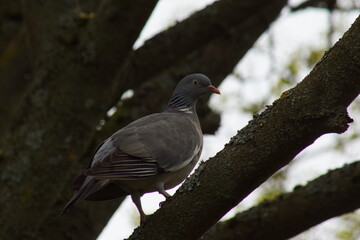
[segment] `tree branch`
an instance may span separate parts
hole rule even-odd
[[[291,7],[291,11],[295,12],[296,11],[302,10],[310,7],[319,8],[334,9],[336,6],[336,0],[309,0],[301,3],[297,6],[293,7]]]
[[[103,63],[103,67],[105,67],[112,72],[123,64],[132,49],[133,44],[136,40],[140,32],[141,28],[131,27],[129,26],[143,26],[146,22],[158,0],[143,0],[135,4],[123,4],[125,3],[117,0],[103,0],[100,5],[98,10],[94,18],[89,27],[92,33],[93,43],[97,54],[93,56],[99,62],[99,54]],[[113,91],[110,92],[110,96],[119,95]],[[123,60],[120,62],[116,60],[120,55]],[[128,46],[124,52],[124,46]],[[141,10],[139,10],[139,6],[141,6]],[[112,53],[110,54],[103,54],[105,53]]]
[[[358,18],[351,28],[346,32],[344,36],[333,48],[329,50],[306,78],[294,88],[286,92],[262,113],[253,120],[235,136],[231,140],[217,155],[201,165],[188,181],[182,186],[171,200],[166,202],[148,221],[144,226],[137,229],[129,239],[198,239],[203,234],[225,214],[236,205],[258,186],[278,170],[290,162],[298,153],[311,144],[320,136],[327,133],[341,133],[347,130],[348,124],[353,121],[348,117],[346,109],[351,102],[357,97],[360,91],[360,18]]]
[[[229,240],[234,239],[260,240],[264,239],[273,240],[277,240],[288,239],[326,220],[355,210],[360,207],[360,180],[360,160],[338,169],[330,171],[326,174],[319,177],[304,186],[296,186],[293,192],[283,194],[271,201],[266,201],[246,211],[237,214],[234,218],[217,224],[206,233],[203,238],[205,240],[220,240],[224,239]],[[261,232],[256,230],[261,228]]]
[[[251,25],[254,30],[258,29],[263,32],[263,25],[268,25],[269,20],[273,21],[273,12],[283,7],[287,2],[283,0],[274,0],[270,1],[262,0],[246,1],[226,0],[216,1],[216,2],[202,10],[194,14],[187,19],[160,33],[144,43],[142,47],[132,52],[122,68],[118,76],[119,82],[119,89],[124,90],[123,84],[130,83],[125,90],[138,86],[147,79],[153,78],[158,74],[178,63],[179,59],[183,59],[192,54],[196,54],[211,42],[227,38],[233,35],[233,29],[243,25],[243,23],[256,16],[265,9],[270,9],[268,20],[263,14],[264,23],[259,26]],[[204,56],[196,55],[202,61],[210,62],[214,57],[215,53],[218,53],[215,58],[221,57],[221,53],[217,52],[216,49],[207,49],[212,55],[209,61],[205,60]],[[252,34],[243,34],[243,38],[249,37],[252,38]],[[174,82],[178,81],[179,77],[177,75]],[[202,70],[198,68],[195,72]],[[206,75],[208,71],[203,71]],[[270,5],[274,5],[272,9]],[[208,68],[203,65],[203,68]]]

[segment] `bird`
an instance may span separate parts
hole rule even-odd
[[[196,102],[202,96],[214,93],[220,94],[219,90],[212,85],[208,77],[200,73],[195,73],[186,76],[178,83],[164,111],[146,116],[134,121],[116,132],[104,141],[96,148],[95,153],[83,171],[73,182],[74,194],[61,211],[61,215],[68,211],[73,205],[82,200],[98,201],[114,199],[130,195],[140,215],[140,224],[144,223],[148,217],[143,210],[141,203],[141,196],[146,193],[157,191],[167,199],[172,196],[165,191],[181,183],[191,172],[200,158],[203,146],[203,136],[196,110]]]

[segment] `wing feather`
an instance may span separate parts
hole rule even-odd
[[[130,180],[142,178],[151,176],[156,175],[159,171],[158,165],[154,159],[144,159],[129,155],[125,153],[118,148],[111,154],[104,159],[100,161],[96,164],[92,165],[91,168],[87,169],[85,173],[86,175],[93,176],[98,179],[123,180]]]
[[[176,171],[187,165],[196,156],[201,152],[202,146],[202,135],[200,126],[196,114],[159,113],[151,115],[137,120],[117,132],[103,143],[96,152],[90,167],[85,170],[85,175],[93,176],[98,179],[123,180],[129,180],[142,178],[152,176],[164,171]]]

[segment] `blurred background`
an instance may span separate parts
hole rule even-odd
[[[139,117],[163,110],[177,82],[188,73],[201,72],[207,75],[222,93],[198,103],[198,112],[204,132],[204,147],[201,159],[205,161],[216,154],[256,114],[261,112],[284,92],[303,80],[328,49],[338,41],[360,14],[360,0],[307,0],[243,1],[237,10],[235,0],[182,0],[142,0],[135,4],[106,0],[100,1],[86,0],[38,1],[1,1],[0,18],[0,181],[0,239],[82,239],[117,240],[127,238],[139,224],[138,213],[130,198],[104,202],[80,202],[67,216],[59,217],[59,211],[72,194],[71,182],[89,160],[96,146],[113,132]],[[285,192],[291,192],[296,185],[303,185],[333,169],[360,159],[360,111],[360,102],[357,98],[347,110],[354,121],[343,135],[331,134],[322,136],[313,144],[301,152],[293,161],[270,178],[223,218],[227,219],[266,200],[271,200]],[[326,221],[296,236],[291,240],[338,240],[360,240],[360,211],[356,211]],[[142,197],[144,211],[149,215],[158,209],[163,197],[155,192]],[[173,195],[177,188],[168,191]]]

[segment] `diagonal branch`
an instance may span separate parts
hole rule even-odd
[[[206,233],[203,238],[205,240],[230,240],[235,239],[260,240],[264,239],[271,240],[282,240],[288,239],[326,220],[355,210],[360,207],[360,160],[335,170],[330,171],[326,174],[319,177],[304,186],[297,186],[293,192],[283,194],[271,201],[266,201],[248,210],[238,214],[232,219],[217,224]]]
[[[244,128],[215,156],[199,167],[195,173],[179,190],[175,196],[153,215],[145,225],[137,229],[129,239],[198,239],[203,234],[225,214],[242,200],[252,191],[278,170],[290,162],[298,153],[311,144],[320,136],[327,133],[341,133],[347,130],[348,124],[353,121],[347,116],[347,107],[358,95],[360,91],[360,18],[358,18],[344,36],[333,48],[329,50],[308,76],[298,85],[284,94],[261,114],[257,116]]]
[[[286,4],[286,0],[273,0],[269,1],[265,0],[244,1],[230,0],[217,1],[167,30],[160,33],[144,43],[142,47],[132,52],[119,73],[118,77],[119,81],[119,92],[124,92],[123,87],[124,83],[131,83],[131,85],[126,85],[127,89],[136,87],[141,83],[156,76],[158,74],[165,71],[178,63],[180,59],[184,59],[191,54],[198,53],[200,49],[204,49],[212,42],[222,40],[232,36],[232,31],[240,26],[245,22],[267,9],[269,10],[269,17],[263,16],[263,22],[258,25],[252,25],[252,29],[246,29],[252,32],[258,30],[264,32],[263,25],[267,25],[273,21],[273,15]],[[210,58],[218,57],[223,52],[217,52],[216,49],[211,49],[212,54],[218,53]],[[253,35],[242,32],[244,38],[249,37],[251,39]],[[206,56],[196,55],[201,60]],[[180,78],[177,76],[176,81]],[[196,73],[202,69],[195,71]]]
[[[305,9],[311,7],[318,8],[322,8],[333,9],[336,4],[336,0],[309,0],[305,1],[296,6],[292,7],[291,8],[292,11],[297,11]]]

